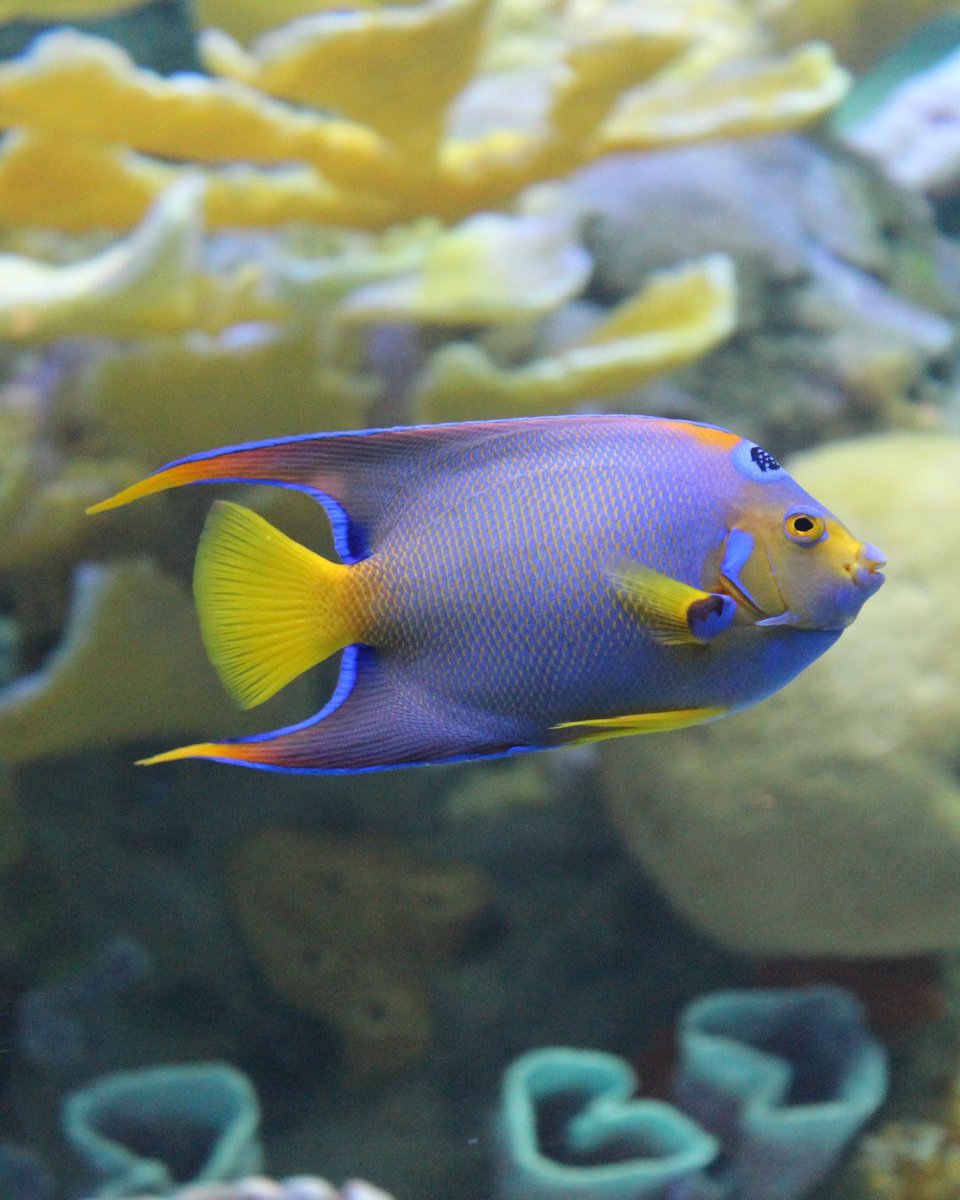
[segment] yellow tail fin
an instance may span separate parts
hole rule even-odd
[[[299,675],[356,639],[351,621],[350,568],[325,559],[286,536],[254,512],[231,502],[216,501],[200,538],[194,573],[194,591],[204,645],[228,692],[242,707],[252,707],[266,700]]]

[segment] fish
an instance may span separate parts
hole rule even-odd
[[[637,415],[565,415],[413,426],[285,437],[223,448],[179,459],[87,510],[95,514],[183,484],[256,483],[303,490],[327,510],[339,562],[304,547],[245,506],[217,499],[199,538],[193,590],[204,645],[227,691],[241,707],[256,706],[322,660],[342,651],[337,686],[321,711],[296,724],[254,736],[184,746],[140,760],[147,765],[195,757],[280,772],[334,774],[462,761],[697,725],[743,709],[782,687],[829,648],[884,581],[885,558],[800,487],[770,452],[726,429],[698,422]]]

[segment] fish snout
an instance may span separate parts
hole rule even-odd
[[[885,579],[881,569],[886,565],[886,556],[874,545],[867,543],[860,545],[855,560],[847,566],[854,585],[873,591],[881,586]]]

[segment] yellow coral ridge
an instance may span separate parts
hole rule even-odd
[[[482,27],[491,0],[429,0],[412,6],[381,7],[367,11],[338,11],[301,19],[260,38],[249,52],[220,30],[203,33],[199,47],[205,64],[211,71],[249,83],[270,94],[334,112],[369,126],[396,142],[429,145],[441,136],[447,107],[471,77],[481,46]]]
[[[666,145],[698,138],[793,128],[829,108],[846,88],[846,77],[823,46],[806,47],[781,60],[742,64],[758,31],[731,0],[654,0],[648,5],[582,0],[556,26],[542,77],[529,85],[544,90],[542,119],[508,128],[494,114],[468,137],[457,134],[452,104],[475,76],[490,0],[424,0],[418,5],[316,12],[257,38],[249,51],[221,30],[207,30],[200,45],[209,65],[226,79],[186,75],[167,79],[137,67],[119,47],[72,31],[53,32],[23,57],[0,66],[0,125],[11,129],[0,155],[0,220],[77,230],[132,227],[160,192],[183,173],[182,161],[197,161],[206,179],[206,216],[209,227],[268,226],[297,221],[373,230],[429,215],[452,223],[480,210],[501,208],[532,182],[564,174],[611,149]],[[302,112],[263,93],[322,108],[323,112]]]
[[[110,16],[143,6],[148,0],[0,0],[0,21],[24,20],[47,21],[74,19],[87,19]]]
[[[342,318],[352,322],[372,322],[386,320],[415,320],[447,325],[510,322],[552,310],[579,293],[591,273],[591,258],[574,240],[570,222],[561,218],[480,214],[439,238],[430,248],[419,271],[362,287],[349,296],[339,311]]]
[[[192,7],[197,25],[201,28],[214,28],[224,31],[241,43],[248,44],[261,34],[297,19],[342,6],[342,0],[257,0],[194,0]],[[375,7],[373,0],[351,0],[350,9],[362,9]]]
[[[63,139],[115,143],[169,158],[219,162],[235,161],[268,164],[306,163],[323,172],[328,179],[351,186],[365,183],[383,151],[376,134],[355,124],[300,113],[239,83],[185,74],[168,79],[136,66],[123,49],[105,40],[68,29],[55,31],[39,39],[29,53],[0,66],[0,127],[27,127],[46,131]]]
[[[850,85],[850,75],[836,64],[830,47],[812,43],[785,57],[749,65],[729,65],[706,78],[680,73],[625,97],[599,131],[597,143],[601,151],[651,148],[709,138],[749,135],[797,128],[829,110],[844,96]]]
[[[736,325],[736,294],[733,263],[724,255],[713,255],[700,262],[657,274],[633,297],[621,304],[590,336],[553,355],[514,369],[499,368],[479,346],[458,342],[436,352],[418,396],[424,420],[458,420],[482,412],[488,416],[506,416],[549,412],[582,400],[629,390],[656,374],[699,356],[729,335]]]
[[[199,184],[186,180],[166,194],[146,220],[128,239],[85,261],[56,266],[15,255],[0,255],[0,332],[7,337],[53,337],[67,332],[128,333],[184,326],[195,314],[194,276],[200,229]]]
[[[203,176],[206,225],[211,228],[272,227],[295,221],[351,225],[357,228],[380,228],[390,223],[392,208],[378,197],[343,192],[325,183],[308,167],[271,171],[240,167],[218,170],[168,165],[119,147],[79,141],[65,141],[39,133],[17,131],[6,136],[0,150],[0,219],[10,224],[48,226],[73,233],[107,228],[129,229],[142,219],[150,205],[178,179]]]
[[[202,187],[198,179],[183,179],[161,196],[143,222],[128,238],[89,259],[57,266],[18,255],[0,255],[0,335],[10,338],[40,340],[81,332],[110,336],[124,336],[195,329],[218,329],[245,318],[283,315],[278,306],[257,297],[259,279],[256,267],[244,267],[232,276],[206,277],[198,272]]]
[[[87,368],[83,380],[85,393],[96,398],[99,420],[115,445],[151,464],[171,460],[196,446],[239,443],[256,440],[268,429],[274,436],[293,435],[317,426],[329,430],[361,427],[378,390],[374,378],[336,367],[317,345],[310,332],[272,323],[239,335],[233,330],[214,336],[190,335],[158,338],[110,354]]]

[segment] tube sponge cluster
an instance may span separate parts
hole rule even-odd
[[[624,1200],[801,1200],[830,1171],[845,1147],[885,1099],[887,1080],[885,1053],[868,1032],[858,1003],[842,989],[822,987],[776,991],[737,991],[712,994],[690,1005],[682,1015],[679,1031],[680,1060],[674,1086],[674,1104],[632,1098],[638,1081],[626,1061],[608,1054],[562,1048],[537,1049],[519,1058],[504,1075],[499,1125],[501,1195],[507,1200],[558,1200],[562,1198]]]

